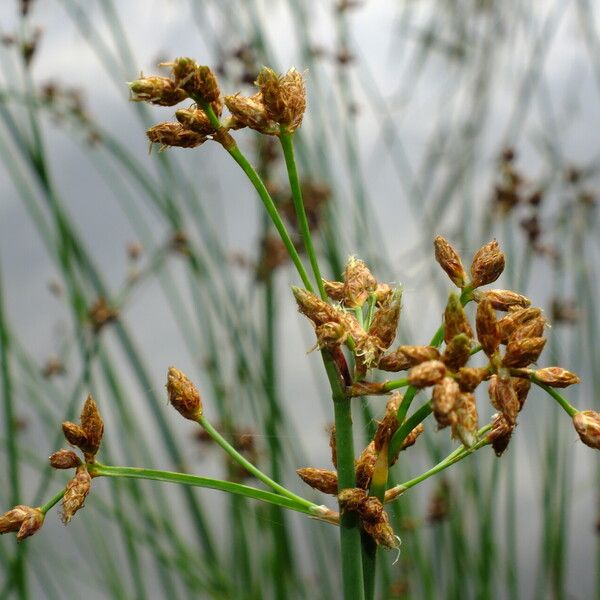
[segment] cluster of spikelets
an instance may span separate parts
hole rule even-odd
[[[178,109],[175,114],[177,121],[159,123],[148,130],[147,135],[150,141],[158,144],[163,148],[172,146],[190,148],[197,147],[210,138],[223,144],[227,143],[227,131],[247,127],[268,135],[278,135],[283,131],[292,133],[300,126],[306,106],[306,95],[303,75],[293,68],[283,75],[278,75],[271,69],[263,67],[255,82],[259,91],[251,96],[244,96],[239,93],[222,97],[215,73],[208,67],[197,64],[193,59],[183,57],[161,65],[171,69],[171,77],[151,76],[141,78],[130,83],[133,101],[143,101],[162,106],[174,106],[186,100],[194,102],[190,107]],[[224,105],[228,108],[230,115],[226,120],[220,121]]]

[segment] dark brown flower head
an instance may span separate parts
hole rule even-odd
[[[531,319],[515,329],[509,337],[507,342],[525,339],[528,338],[543,338],[546,321],[543,315],[540,315]]]
[[[495,310],[506,311],[513,307],[527,308],[531,305],[531,301],[526,297],[511,290],[494,289],[481,292],[477,291],[474,295],[474,299],[478,301],[483,298],[489,300]]]
[[[410,384],[418,388],[422,388],[432,386],[439,382],[446,375],[446,367],[443,362],[436,360],[430,360],[422,363],[412,368],[409,373],[408,378]]]
[[[243,127],[248,127],[261,133],[269,135],[279,135],[279,125],[268,116],[260,92],[252,96],[248,97],[239,94],[231,95],[225,97],[225,104],[233,116],[235,121]],[[234,128],[241,128],[237,126]]]
[[[0,534],[15,532],[17,533],[17,540],[20,541],[34,534],[40,529],[43,524],[45,516],[39,508],[34,508],[24,505],[17,505],[17,506],[0,516]]]
[[[301,125],[306,106],[306,93],[303,75],[293,68],[286,73],[279,76],[271,69],[264,66],[257,77],[256,84],[260,90],[268,117],[282,126],[289,132],[293,132]]]
[[[537,307],[530,307],[526,308],[519,308],[511,309],[507,315],[498,321],[498,334],[503,344],[506,343],[511,335],[526,324],[535,319],[539,319],[542,315],[541,309]],[[539,328],[539,320],[534,327]]]
[[[600,413],[590,410],[577,412],[573,418],[574,426],[582,442],[592,448],[600,450]]]
[[[309,486],[322,492],[327,494],[336,495],[338,490],[338,480],[336,471],[308,467],[306,468],[297,469],[296,472],[301,479]]]
[[[484,351],[488,357],[492,357],[500,345],[500,337],[495,312],[491,303],[489,300],[483,299],[478,305],[476,315],[476,323],[477,337]]]
[[[87,398],[80,416],[81,427],[86,434],[85,439],[79,447],[84,453],[87,462],[93,462],[95,456],[98,452],[104,431],[104,424],[96,403],[91,394]]]
[[[341,512],[357,512],[367,496],[367,492],[363,489],[359,488],[346,488],[339,491],[338,496],[338,500]]]
[[[185,128],[181,124],[172,122],[164,122],[156,125],[147,130],[146,134],[151,143],[155,143],[160,145],[162,150],[168,147],[195,148],[206,141],[206,136],[200,134]]]
[[[344,275],[344,305],[350,308],[361,307],[367,301],[369,294],[375,292],[377,286],[377,282],[363,261],[354,257],[350,257],[346,264]]]
[[[368,332],[369,335],[377,337],[381,342],[381,347],[385,349],[389,348],[393,342],[396,336],[400,316],[401,304],[401,290],[397,289],[392,293],[376,312]]]
[[[531,337],[517,340],[509,339],[505,354],[502,360],[502,364],[507,367],[525,367],[530,364],[536,362],[544,348],[547,339],[541,337]]]
[[[466,365],[470,357],[471,345],[471,339],[463,333],[455,336],[447,345],[442,356],[442,361],[450,370],[455,371]]]
[[[469,323],[463,306],[458,295],[451,292],[444,314],[444,340],[447,344],[456,336],[460,334],[464,334],[469,338],[473,338],[473,333]]]
[[[492,422],[492,428],[487,435],[487,439],[491,444],[497,457],[500,457],[506,449],[510,441],[514,429],[514,425],[509,424],[502,414],[496,414]]]
[[[74,452],[69,450],[62,449],[50,455],[49,459],[51,466],[56,469],[68,469],[75,468],[81,465],[81,461],[78,456]]]
[[[466,285],[467,275],[462,263],[460,256],[451,244],[443,236],[437,236],[434,241],[435,256],[436,260],[447,274],[451,280],[457,287],[462,288]]]
[[[62,427],[63,433],[68,443],[75,447],[79,447],[84,446],[87,442],[87,437],[85,432],[82,427],[71,422],[63,422]]]
[[[403,451],[415,444],[418,438],[424,431],[424,427],[423,423],[421,423],[412,429],[405,439],[400,450]],[[393,465],[395,462],[395,458],[391,463]]]
[[[490,380],[488,391],[492,406],[501,412],[508,424],[513,425],[516,423],[517,416],[521,406],[511,378],[505,377],[499,377],[494,374]]]
[[[212,70],[207,66],[199,66],[193,59],[186,57],[180,57],[169,63],[162,63],[161,66],[171,66],[174,83],[191,97],[210,103],[218,100],[220,96],[220,92],[216,76]]]
[[[535,378],[542,383],[552,387],[561,388],[567,387],[571,385],[580,383],[580,378],[574,373],[560,367],[545,367],[547,368],[540,369],[534,372]]]
[[[520,409],[521,411],[523,407],[531,387],[531,383],[529,379],[513,377],[511,381],[519,402]]]
[[[362,520],[362,524],[364,531],[372,537],[376,541],[377,545],[389,550],[398,549],[400,545],[400,540],[395,534],[389,522],[389,519],[386,512],[383,511],[380,519],[375,521],[366,520]]]
[[[131,101],[143,101],[162,106],[172,106],[181,102],[187,98],[186,92],[177,86],[175,82],[167,77],[152,76],[150,77],[143,77],[130,83],[129,86],[132,92]]]
[[[497,241],[493,240],[481,248],[475,253],[471,267],[471,284],[473,288],[477,288],[492,283],[497,280],[504,269],[505,263],[505,258],[499,247]]]
[[[431,346],[400,346],[389,354],[382,356],[377,367],[383,371],[395,372],[408,369],[423,362],[433,360],[439,360],[440,356],[439,351],[435,348]]]
[[[170,402],[177,411],[184,417],[189,420],[196,421],[202,416],[203,408],[199,392],[195,386],[186,375],[174,367],[168,369],[167,381],[166,385]]]
[[[62,519],[65,524],[69,523],[77,511],[81,509],[84,505],[85,500],[91,489],[91,477],[86,469],[85,465],[78,467],[74,478],[70,480],[66,487],[65,493],[63,499]]]

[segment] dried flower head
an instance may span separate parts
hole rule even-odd
[[[473,392],[482,382],[490,377],[490,372],[488,368],[484,367],[463,367],[458,370],[457,375],[457,381],[460,387],[461,391],[468,392]]]
[[[346,488],[339,491],[338,496],[338,500],[341,512],[357,512],[367,496],[367,492],[363,489],[357,488]]]
[[[484,351],[488,357],[492,357],[500,345],[500,335],[498,329],[495,312],[493,308],[492,304],[489,300],[485,299],[478,304],[476,315],[476,323],[477,337]]]
[[[475,288],[492,283],[497,280],[504,269],[505,263],[505,258],[499,247],[497,241],[493,240],[481,248],[475,253],[471,267],[471,286]]]
[[[311,320],[315,326],[319,326],[329,322],[339,322],[341,317],[339,312],[329,304],[321,299],[313,293],[301,288],[293,286],[292,291],[297,302],[299,311]]]
[[[299,477],[309,486],[322,492],[327,494],[336,495],[338,490],[338,482],[337,473],[334,471],[310,467],[297,469],[296,472]]]
[[[408,375],[409,383],[415,387],[422,388],[432,386],[439,382],[446,375],[446,367],[443,362],[436,360],[430,360],[422,363],[412,368]]]
[[[455,371],[466,365],[470,357],[471,345],[471,339],[463,333],[455,336],[447,345],[441,359],[450,370]]]
[[[362,524],[364,531],[372,537],[376,541],[377,545],[390,550],[399,548],[400,544],[399,538],[395,535],[388,518],[387,513],[383,511],[380,519],[376,521],[363,520]]]
[[[455,418],[452,424],[452,437],[461,441],[464,446],[469,447],[473,446],[477,440],[478,420],[478,414],[476,405],[475,396],[471,393],[461,393],[457,399],[453,411]]]
[[[510,338],[508,342],[505,354],[502,360],[502,364],[507,367],[525,367],[530,364],[536,362],[544,348],[547,339],[541,337],[528,337],[530,338],[516,339]]]
[[[386,349],[390,347],[396,336],[400,316],[401,304],[401,290],[396,289],[387,299],[376,312],[368,332],[369,335],[377,337],[381,342],[380,347]]]
[[[534,371],[535,378],[540,382],[546,385],[557,388],[563,388],[571,385],[580,383],[580,378],[574,373],[560,367],[548,367]]]
[[[456,336],[460,334],[464,334],[469,338],[473,338],[473,333],[469,323],[463,306],[458,295],[454,293],[450,293],[444,314],[444,340],[447,344]]]
[[[56,469],[68,469],[75,468],[81,465],[81,461],[77,455],[73,451],[62,449],[50,455],[49,459],[51,466]]]
[[[494,374],[490,380],[488,391],[492,406],[501,412],[508,424],[513,425],[516,423],[516,419],[521,406],[514,387],[512,379],[507,377],[499,377]]]
[[[526,308],[531,305],[531,301],[526,297],[511,290],[494,289],[481,292],[476,292],[474,295],[474,299],[478,301],[483,298],[489,300],[495,310],[506,311],[515,306],[517,307]]]
[[[344,289],[345,285],[343,282],[333,281],[323,279],[323,283],[326,294],[327,293],[328,297],[335,301],[341,302],[344,297]]]
[[[454,416],[452,412],[459,397],[461,392],[458,383],[450,377],[444,377],[441,381],[434,386],[432,396],[432,403],[433,413],[440,429],[444,428],[452,424]]]
[[[368,489],[373,474],[377,457],[377,453],[375,449],[375,442],[371,441],[366,447],[358,458],[355,463],[356,481],[357,488]]]
[[[352,256],[348,260],[345,267],[344,276],[344,305],[350,308],[361,307],[367,301],[369,294],[375,291],[377,287],[377,282],[366,265],[363,261]]]
[[[255,83],[259,87],[268,117],[283,126],[289,132],[295,131],[301,124],[306,106],[306,93],[303,75],[293,68],[286,73],[279,76],[271,69],[263,67],[260,72]]]
[[[174,367],[170,367],[168,370],[166,385],[170,402],[177,411],[184,417],[189,420],[196,421],[202,416],[203,408],[199,392],[195,386],[186,375]]]
[[[20,541],[34,534],[40,529],[43,524],[45,516],[39,508],[34,508],[24,505],[18,505],[0,517],[0,534],[12,532],[17,532],[17,540]]]
[[[87,462],[93,462],[95,456],[98,452],[103,435],[104,429],[103,421],[94,398],[89,393],[80,416],[81,427],[85,433],[85,441],[79,446],[85,456]]]
[[[68,443],[76,447],[80,447],[87,443],[87,437],[85,432],[82,427],[71,422],[63,422],[62,427],[63,433]]]
[[[510,424],[509,423],[502,414],[497,414],[493,419],[492,424],[492,428],[487,435],[487,441],[490,442],[497,457],[500,457],[506,449],[509,443],[515,426]]]
[[[185,129],[193,131],[202,136],[207,136],[215,133],[216,129],[212,124],[204,111],[198,108],[181,108],[174,113],[177,120]]]
[[[573,424],[582,442],[588,446],[595,449],[600,449],[600,413],[592,410],[587,410],[583,411],[577,412],[573,418]]]
[[[269,135],[279,135],[279,127],[278,123],[270,118],[267,113],[263,102],[261,92],[249,97],[238,94],[226,96],[224,100],[227,107],[233,116],[235,121],[233,128],[248,127],[261,133]]]
[[[425,429],[423,423],[421,423],[411,430],[404,440],[401,449],[401,451],[405,450],[415,444],[419,436],[423,433]],[[394,464],[395,460],[394,458],[390,464]]]
[[[181,124],[172,122],[164,122],[156,125],[147,130],[146,134],[151,143],[155,143],[161,145],[161,150],[170,147],[194,148],[202,144],[207,140],[206,136],[200,134],[185,128]]]
[[[439,351],[435,348],[431,346],[399,346],[397,349],[381,358],[378,365],[379,369],[390,372],[395,372],[405,370],[424,362],[434,360],[439,360],[440,356]]]
[[[75,476],[67,484],[62,504],[62,519],[65,524],[69,523],[77,511],[81,509],[84,505],[85,500],[91,489],[91,477],[84,465],[78,467]]]
[[[327,322],[320,325],[315,329],[317,340],[317,344],[318,348],[332,348],[344,344],[348,338],[349,332],[344,323],[334,322]]]
[[[383,419],[379,422],[373,439],[375,451],[378,453],[381,452],[382,448],[388,444],[391,438],[397,430],[400,424],[397,417],[397,411],[402,399],[402,395],[396,391],[391,397],[386,406],[386,410]]]
[[[527,308],[521,308],[511,309],[509,313],[497,322],[498,334],[503,344],[506,343],[511,335],[526,324],[535,319],[542,317],[542,312],[540,308],[536,307],[529,307]],[[536,321],[536,332],[540,326],[540,321]],[[544,322],[542,322],[541,326],[542,332]]]
[[[435,257],[436,260],[447,274],[451,280],[457,287],[462,288],[466,285],[467,275],[464,268],[459,254],[449,242],[443,236],[437,236],[434,241]]]
[[[148,77],[144,77],[128,83],[132,93],[131,100],[136,102],[143,101],[162,106],[172,106],[181,102],[187,98],[187,94],[184,90],[177,86],[176,82],[167,77],[152,76]]]
[[[118,312],[114,307],[110,306],[106,299],[100,296],[97,301],[92,304],[88,311],[88,317],[92,325],[93,330],[97,333],[105,326],[110,323],[115,321],[118,317]]]

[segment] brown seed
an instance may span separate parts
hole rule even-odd
[[[432,400],[433,413],[440,429],[444,428],[452,424],[452,419],[448,418],[453,409],[460,394],[460,389],[458,383],[453,379],[449,377],[445,377],[433,387]]]
[[[453,283],[458,287],[462,288],[466,285],[467,276],[458,253],[450,243],[443,236],[437,236],[434,240],[435,258],[442,268],[447,274]]]
[[[443,362],[436,360],[431,360],[422,363],[412,368],[409,373],[408,376],[409,383],[415,387],[420,388],[428,387],[436,384],[446,375],[446,367]]]
[[[487,440],[491,443],[497,457],[500,457],[506,449],[510,441],[514,427],[515,426],[509,424],[502,414],[496,414],[492,422],[492,428],[487,435]]]
[[[444,314],[444,341],[448,344],[455,337],[460,334],[464,334],[469,338],[473,337],[472,329],[469,323],[463,306],[457,294],[451,293],[448,300]]]
[[[471,345],[471,339],[462,333],[453,338],[449,344],[446,347],[441,359],[448,368],[453,371],[456,371],[466,365],[470,357]]]
[[[502,364],[507,367],[525,367],[530,364],[537,361],[546,343],[546,339],[542,337],[536,337],[534,338],[527,338],[515,340],[510,339],[507,346],[505,354],[502,360]]]
[[[577,412],[573,418],[573,424],[582,442],[591,448],[600,449],[600,413],[590,410]]]
[[[505,263],[505,259],[504,255],[500,250],[499,245],[495,239],[481,248],[475,253],[471,267],[471,285],[475,288],[492,283],[497,280],[504,269]]]
[[[483,381],[490,377],[490,372],[488,368],[484,367],[463,367],[458,370],[457,375],[457,380],[461,390],[465,392],[473,392],[479,385]]]
[[[476,323],[477,337],[484,351],[488,357],[492,357],[500,345],[500,335],[498,329],[495,312],[491,303],[488,299],[483,299],[478,305],[476,315]]]
[[[338,480],[337,473],[334,471],[323,469],[308,467],[306,468],[301,468],[296,470],[296,472],[303,481],[311,487],[327,494],[336,495],[338,490]]]
[[[51,466],[56,469],[68,469],[75,468],[81,465],[81,461],[78,456],[74,452],[69,450],[62,449],[50,455],[49,459]]]
[[[381,342],[381,346],[385,349],[389,348],[393,342],[396,336],[400,314],[401,306],[401,290],[396,289],[388,298],[377,311],[369,328],[368,334],[377,337]]]
[[[564,388],[574,384],[580,384],[580,378],[574,373],[560,367],[545,367],[547,368],[540,369],[534,372],[534,375],[538,381],[549,386],[559,388]]]
[[[200,395],[197,389],[187,376],[174,367],[170,367],[168,371],[167,381],[166,385],[170,402],[179,413],[185,418],[196,422],[203,415],[203,409]]]
[[[91,478],[85,466],[78,467],[74,478],[70,480],[66,487],[65,493],[63,499],[63,504],[62,519],[65,524],[69,523],[77,511],[81,509],[84,505],[85,500],[91,489]]]
[[[362,307],[367,300],[370,293],[374,293],[377,287],[377,282],[364,262],[354,257],[350,257],[346,263],[344,275],[344,304],[349,308]]]
[[[401,346],[392,352],[380,358],[378,369],[390,372],[395,372],[408,369],[423,362],[433,360],[439,360],[440,355],[438,350],[431,346]]]
[[[492,289],[474,294],[474,298],[478,301],[482,298],[489,300],[495,310],[506,311],[511,307],[516,306],[526,308],[531,305],[531,301],[526,297],[511,290]]]
[[[452,438],[459,439],[464,446],[469,447],[473,446],[477,440],[478,420],[478,415],[475,397],[472,393],[461,393],[457,399],[453,411],[456,418],[452,425]]]

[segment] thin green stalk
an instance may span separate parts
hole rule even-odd
[[[389,451],[389,457],[395,456],[401,447],[404,441],[411,431],[432,413],[432,407],[430,401],[422,406],[409,418],[402,423],[390,440]]]
[[[533,374],[529,377],[531,381],[543,389],[553,398],[554,398],[570,417],[574,417],[579,411],[574,407],[558,392],[553,388],[541,382]]]
[[[45,515],[51,509],[62,499],[65,493],[66,489],[63,488],[58,492],[51,498],[46,503],[39,507],[41,512]]]
[[[282,130],[279,138],[283,151],[296,215],[300,231],[304,244],[322,300],[327,300],[327,295],[325,291],[316,253],[314,247],[307,217],[303,201],[301,188],[294,155],[293,134]]]

